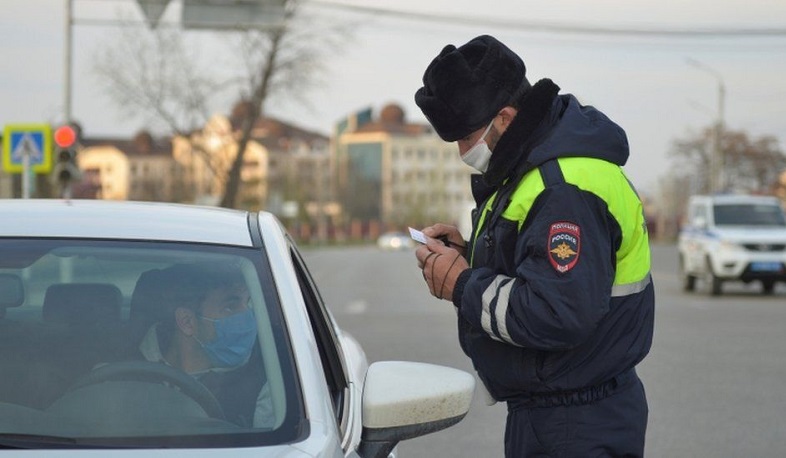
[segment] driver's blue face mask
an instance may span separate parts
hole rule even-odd
[[[212,322],[215,330],[216,337],[213,341],[203,343],[197,340],[205,351],[213,365],[217,367],[236,367],[245,364],[250,357],[257,334],[257,326],[251,308],[242,312],[218,319],[213,319],[201,316],[204,320]]]

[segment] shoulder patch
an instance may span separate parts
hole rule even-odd
[[[577,264],[579,257],[581,245],[580,238],[580,227],[574,223],[562,221],[551,224],[549,231],[547,246],[550,262],[554,269],[561,273],[567,272],[573,268]]]

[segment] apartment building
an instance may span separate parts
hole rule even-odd
[[[418,227],[440,222],[460,224],[466,216],[472,203],[469,179],[473,169],[460,162],[455,144],[445,142],[426,124],[408,123],[403,110],[398,104],[388,104],[381,109],[377,118],[368,110],[351,116],[337,126],[335,141],[337,180],[336,187],[348,218],[363,221],[379,221],[384,228],[402,228],[409,225]]]
[[[170,201],[178,202],[187,201],[190,197],[182,167],[172,158],[172,143],[166,139],[154,139],[150,133],[144,131],[139,133],[133,139],[91,138],[82,140],[82,148],[75,158],[82,174],[81,180],[74,185],[73,196],[77,198],[92,198],[112,200]]]
[[[325,135],[306,130],[273,118],[264,118],[257,120],[251,136],[268,150],[268,196],[266,209],[284,218],[302,221],[315,221],[322,216],[335,216],[337,210],[332,192],[332,179],[330,156],[330,139]]]
[[[76,161],[83,176],[73,187],[73,197],[124,200],[166,201],[218,205],[224,193],[228,173],[236,156],[241,135],[240,126],[242,119],[237,107],[230,116],[213,115],[203,127],[186,136],[176,136],[169,139],[156,139],[146,132],[141,132],[131,139],[101,138],[84,138]],[[246,146],[240,177],[240,185],[236,207],[252,210],[270,210],[280,215],[293,204],[304,214],[336,211],[330,200],[330,182],[329,138],[271,118],[261,118],[254,125],[250,140]]]
[[[309,208],[313,212],[327,205],[331,199],[329,192],[331,180],[329,154],[329,137],[306,130],[273,118],[263,117],[255,122],[244,155],[239,194],[237,203],[239,207],[254,210],[267,210],[290,219],[307,218]],[[241,129],[247,106],[241,102],[234,107],[230,116],[214,115],[202,130],[192,133],[188,138],[180,137],[173,138],[173,156],[178,163],[182,164],[189,182],[193,183],[196,200],[202,203],[217,204],[223,194],[227,174],[235,158],[242,133]],[[294,214],[286,209],[296,208]]]
[[[230,118],[224,115],[216,114],[210,118],[203,128],[192,133],[188,137],[178,136],[174,137],[172,143],[172,156],[183,167],[186,180],[192,188],[195,202],[200,204],[219,205],[225,190],[227,177],[237,154],[240,133],[233,126]],[[264,208],[267,198],[268,150],[253,138],[246,146],[243,159],[237,203],[238,207],[251,210],[257,210]]]

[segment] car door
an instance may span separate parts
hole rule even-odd
[[[684,237],[682,251],[684,253],[686,265],[686,270],[692,273],[700,273],[704,271],[706,254],[705,247],[708,238],[707,229],[710,216],[709,211],[709,207],[703,202],[695,202],[689,207],[688,222],[688,228],[684,232]]]
[[[361,401],[354,398],[350,386],[345,356],[335,321],[327,308],[311,275],[303,259],[293,241],[289,238],[290,252],[300,288],[303,295],[313,332],[317,339],[319,353],[331,398],[331,404],[334,410],[337,430],[341,436],[340,440],[345,451],[357,441],[353,439],[355,434],[359,435],[359,431],[354,431],[355,427],[354,414],[356,410],[356,403]]]

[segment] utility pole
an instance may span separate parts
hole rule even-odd
[[[73,0],[65,0],[65,28],[64,51],[64,87],[63,116],[64,114],[63,124],[69,124],[72,120],[72,97],[71,93],[72,61],[71,55],[72,51],[72,12]]]
[[[692,66],[711,75],[718,80],[718,109],[716,125],[714,131],[714,142],[713,155],[711,163],[710,191],[714,193],[724,190],[727,184],[725,178],[725,154],[722,147],[722,139],[725,126],[724,116],[725,106],[725,87],[723,78],[720,72],[695,59],[689,58],[686,62]]]

